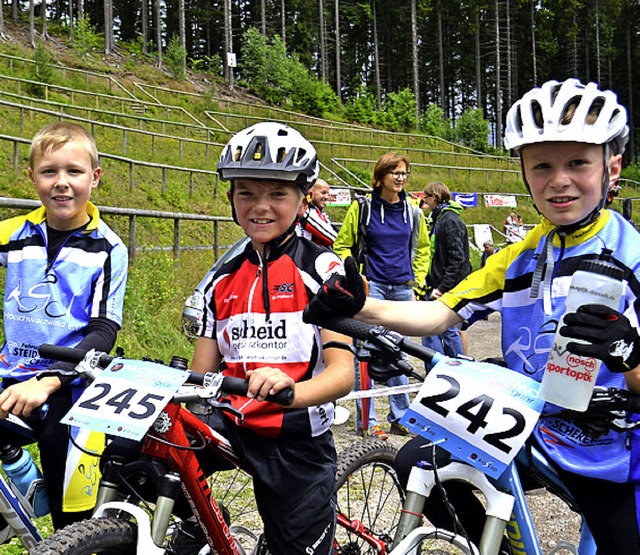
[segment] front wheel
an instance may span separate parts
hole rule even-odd
[[[43,541],[30,551],[30,555],[136,555],[137,529],[134,523],[125,520],[109,518],[97,518],[75,523],[65,527]]]
[[[339,455],[336,477],[336,487],[338,512],[350,522],[351,526],[337,525],[335,537],[335,553],[341,555],[363,555],[381,553],[378,549],[365,539],[365,535],[371,535],[385,546],[389,545],[394,536],[404,501],[404,494],[393,466],[396,450],[389,446],[385,442],[369,440],[353,444]],[[356,522],[361,523],[368,532],[364,534],[357,529]]]

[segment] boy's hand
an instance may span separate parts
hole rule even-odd
[[[561,336],[589,341],[588,345],[572,342],[567,345],[568,350],[576,355],[596,358],[603,361],[611,372],[625,372],[635,369],[640,363],[640,339],[637,331],[631,324],[627,317],[617,311],[600,304],[588,304],[580,307],[576,312],[566,314],[564,318],[564,324],[559,331]]]
[[[31,415],[32,411],[41,406],[45,403],[50,395],[60,387],[60,380],[54,377],[44,378],[40,381],[34,377],[26,381],[15,384],[4,390],[0,395],[0,419],[4,419],[9,413],[19,416],[27,417]]]
[[[334,273],[327,279],[305,309],[303,318],[305,322],[322,322],[323,318],[338,316],[352,316],[362,310],[366,299],[366,287],[365,282],[359,271],[358,265],[354,257],[348,257],[344,263],[345,275]]]
[[[262,368],[247,371],[247,378],[249,382],[249,387],[247,397],[254,398],[258,401],[264,401],[268,395],[274,395],[283,390],[289,388],[295,391],[295,382],[290,376],[278,368],[272,367],[262,367]]]

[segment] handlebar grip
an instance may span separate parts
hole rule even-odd
[[[225,376],[222,383],[222,390],[228,393],[246,396],[248,388],[248,383],[245,379]],[[293,402],[294,396],[294,392],[292,388],[287,388],[274,395],[268,395],[266,400],[276,403],[283,406],[288,406]]]
[[[39,348],[39,353],[42,358],[44,358],[77,364],[83,360],[88,351],[87,349],[77,348],[63,347],[51,344],[42,344]],[[100,353],[99,366],[105,368],[110,364],[113,359],[114,358],[105,353]]]
[[[327,329],[361,340],[367,340],[370,336],[370,331],[377,326],[366,323],[352,318],[344,317],[331,317],[320,321],[312,322]]]
[[[207,375],[208,374],[206,374],[190,371],[190,373],[186,381],[186,383],[202,386]]]
[[[62,347],[51,344],[42,344],[39,348],[39,353],[41,357],[64,362],[74,363],[76,364],[82,361],[88,351],[85,349]]]
[[[330,317],[314,323],[325,328],[363,341],[370,340],[374,341],[375,336],[381,335],[380,332],[393,334],[399,339],[397,346],[401,351],[428,363],[436,362],[443,356],[435,351],[412,341],[408,338],[395,332],[392,332],[383,326],[369,324],[352,318],[342,317]]]

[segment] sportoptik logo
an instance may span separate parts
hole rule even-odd
[[[547,372],[562,374],[572,378],[577,382],[593,382],[596,368],[596,362],[594,358],[582,357],[568,353],[565,360],[566,366],[563,361],[553,362],[548,362],[546,366]]]

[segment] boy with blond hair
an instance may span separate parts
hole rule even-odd
[[[526,93],[508,112],[504,145],[519,154],[525,183],[543,220],[521,241],[491,255],[485,267],[473,273],[434,303],[390,303],[364,297],[356,274],[349,279],[333,276],[309,308],[312,313],[350,313],[367,322],[385,325],[411,336],[432,335],[461,322],[472,323],[495,311],[502,313],[502,347],[505,363],[510,369],[541,382],[558,324],[565,311],[570,281],[581,260],[597,259],[605,249],[611,252],[611,262],[623,270],[625,287],[620,312],[598,304],[588,304],[566,315],[559,334],[586,342],[582,344],[570,342],[567,347],[573,354],[603,360],[596,385],[640,392],[640,343],[637,330],[640,301],[640,253],[637,247],[638,232],[617,213],[604,209],[608,188],[620,176],[622,156],[629,134],[626,111],[612,91],[600,90],[595,83],[583,84],[573,78],[563,82],[551,81]],[[574,498],[593,535],[600,555],[640,553],[640,540],[638,528],[640,489],[640,449],[636,432],[612,432],[596,437],[578,428],[574,422],[552,415],[560,409],[547,402],[529,441],[549,458]],[[447,492],[472,540],[478,542],[484,511],[469,488]],[[429,458],[434,450],[437,464],[447,463],[449,454],[418,437],[401,450],[395,464],[404,480],[415,461]],[[426,513],[437,526],[451,527],[442,499],[430,496]]]
[[[121,324],[128,263],[127,248],[118,236],[101,220],[99,212],[89,199],[102,174],[94,138],[76,123],[59,122],[44,127],[33,138],[30,153],[28,173],[42,205],[30,213],[0,222],[0,264],[6,268],[4,303],[4,329],[5,341],[0,357],[0,376],[4,390],[0,394],[0,418],[4,419],[9,413],[25,419],[36,433],[54,527],[59,528],[69,523],[89,517],[95,504],[97,459],[86,460],[72,442],[85,445],[98,454],[104,445],[104,438],[71,427],[72,441],[68,436],[69,427],[58,423],[84,389],[84,383],[67,377],[39,376],[46,369],[71,370],[75,365],[42,359],[37,350],[44,343],[110,352]],[[32,411],[46,403],[49,409],[44,419],[34,415]]]

